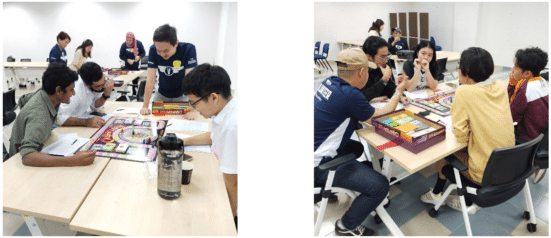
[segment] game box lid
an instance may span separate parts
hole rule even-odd
[[[446,130],[444,126],[431,120],[420,116],[408,110],[403,109],[397,111],[385,114],[372,119],[372,124],[375,128],[376,133],[390,140],[393,140],[395,143],[416,154],[424,150],[445,139]]]

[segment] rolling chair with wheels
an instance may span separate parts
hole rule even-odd
[[[314,235],[318,236],[320,231],[329,198],[334,192],[344,192],[354,200],[357,196],[355,192],[351,190],[332,186],[333,181],[337,167],[341,165],[356,159],[354,152],[346,155],[338,157],[330,161],[319,166],[320,170],[330,170],[327,180],[324,187],[314,187],[314,201],[315,209],[318,210],[318,215],[315,224]],[[387,203],[387,198],[371,213],[375,218],[377,224],[384,222],[393,235],[402,236],[404,235],[402,233],[384,208],[383,204]],[[316,204],[321,200],[321,206]]]
[[[134,96],[129,96],[130,101],[134,101],[134,100],[138,102],[143,102],[144,95],[145,91],[146,80],[141,80],[138,85],[130,84],[128,85],[131,86],[137,86],[138,88],[137,94]]]
[[[438,81],[443,81],[445,77],[444,73],[447,71],[446,68],[447,58],[442,58],[444,59],[437,59],[438,70],[437,75],[435,79]]]
[[[468,186],[464,186],[460,178],[460,172],[465,171],[469,168],[454,157],[446,157],[450,165],[446,165],[443,170],[448,166],[452,166],[453,170],[454,178],[450,179],[452,183],[446,190],[441,198],[429,212],[430,217],[436,217],[438,214],[438,210],[452,190],[457,189],[458,194],[462,205],[462,212],[468,236],[472,236],[468,212],[481,207],[491,207],[502,203],[517,195],[523,189],[526,210],[523,215],[524,219],[531,221],[526,225],[529,232],[536,232],[536,220],[533,206],[527,179],[535,172],[538,167],[534,165],[535,155],[538,147],[544,135],[542,134],[533,140],[522,144],[504,148],[495,149],[490,156],[483,175],[481,186],[474,185]],[[474,204],[468,207],[466,207],[465,197],[469,198]]]
[[[540,144],[536,153],[536,157],[534,161],[534,165],[538,167],[539,171],[536,175],[534,179],[535,184],[539,182],[545,175],[546,171],[548,168],[548,164],[549,158],[548,154],[549,142],[548,134],[548,130],[544,132],[544,136]]]
[[[141,61],[140,64],[141,62],[140,69],[141,70],[147,70],[148,66],[148,56],[145,56],[139,60]]]

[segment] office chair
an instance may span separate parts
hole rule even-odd
[[[8,91],[3,93],[3,126],[9,125],[10,124],[16,119],[16,115],[15,110],[16,110],[18,105],[17,104],[15,100],[15,89],[12,89]],[[4,131],[3,136],[3,138],[5,145],[3,145],[9,148],[9,138]]]
[[[138,83],[140,84],[128,84],[128,85],[133,87],[137,86],[138,88],[137,94],[134,96],[130,96],[128,97],[130,101],[132,101],[143,102],[144,94],[145,94],[145,90],[146,80],[143,80]]]
[[[143,70],[147,70],[148,66],[148,56],[143,56],[145,57],[141,58],[141,64],[140,69]]]
[[[447,71],[446,68],[447,58],[442,58],[444,59],[437,59],[438,71],[436,78],[437,81],[443,81],[445,77],[444,73]]]
[[[442,49],[442,47],[441,46],[437,46],[435,42],[434,37],[431,36],[430,38],[430,42],[435,46],[435,50],[437,51],[441,51]]]
[[[329,198],[334,193],[339,192],[343,192],[345,193],[354,200],[357,196],[355,192],[351,190],[332,186],[333,181],[337,167],[341,165],[356,159],[354,152],[346,155],[338,157],[330,161],[319,166],[320,170],[330,170],[326,183],[324,187],[314,187],[314,206],[318,213],[315,223],[314,235],[318,236],[320,231]],[[384,208],[384,204],[389,200],[385,199],[370,215],[374,216],[377,224],[384,222],[394,236],[404,236]],[[321,200],[321,206],[316,204]]]
[[[447,176],[452,183],[446,190],[441,198],[429,212],[429,215],[434,218],[438,215],[438,210],[452,190],[457,189],[458,194],[461,202],[463,215],[468,236],[472,236],[468,212],[481,207],[491,207],[502,203],[517,195],[523,189],[526,210],[523,215],[524,219],[531,221],[526,225],[529,232],[536,232],[536,220],[533,206],[527,179],[536,171],[538,167],[534,165],[535,155],[539,144],[544,136],[542,134],[531,141],[510,147],[494,149],[490,156],[483,175],[481,186],[475,185],[463,185],[460,176],[460,172],[466,171],[468,167],[454,157],[447,157],[446,159],[450,165],[444,166],[443,171],[448,166],[452,165],[454,176],[451,178]],[[469,198],[474,204],[466,208],[465,197]]]
[[[549,138],[548,130],[544,132],[542,141],[541,142],[536,153],[534,164],[536,166],[540,169],[539,173],[535,176],[534,180],[534,184],[538,183],[545,175],[547,168],[548,170],[549,155],[548,157],[549,142]]]

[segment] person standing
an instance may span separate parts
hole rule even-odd
[[[140,64],[140,59],[145,56],[145,51],[142,42],[136,39],[134,34],[131,32],[126,33],[126,41],[122,44],[120,49],[119,58],[125,62],[123,69],[135,70],[139,70]]]
[[[57,62],[63,63],[67,66],[67,53],[65,49],[72,39],[70,37],[66,32],[62,31],[57,35],[57,43],[51,50],[48,59],[50,63]]]
[[[74,71],[78,71],[84,62],[86,58],[91,58],[91,51],[93,47],[93,43],[91,40],[87,39],[81,45],[77,47],[73,60],[69,65],[69,68]]]

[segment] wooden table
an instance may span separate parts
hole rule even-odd
[[[131,72],[125,75],[120,75],[114,78],[113,80],[115,81],[115,80],[119,81],[122,80],[123,82],[123,84],[119,87],[117,88],[122,88],[126,87],[128,83],[129,83],[133,80],[145,74],[146,70],[141,70],[137,71],[129,71]]]
[[[4,211],[33,216],[25,219],[33,235],[40,235],[45,233],[36,227],[36,218],[68,223],[71,229],[95,234],[116,235],[236,235],[235,227],[228,197],[218,163],[211,153],[185,152],[195,158],[191,161],[195,166],[190,185],[183,186],[182,197],[172,201],[163,200],[157,193],[157,180],[148,178],[142,163],[98,157],[91,166],[75,167],[39,168],[23,166],[19,153],[4,163]],[[71,127],[57,127],[46,144],[54,142],[58,134],[77,132],[79,137],[91,137],[99,128]],[[141,107],[142,102],[118,102],[108,101],[102,111],[109,114],[118,107]],[[173,118],[183,119],[183,116],[170,116],[160,117],[138,115],[142,118],[168,119]],[[116,116],[126,116],[137,117],[137,114],[112,114]],[[196,121],[210,121],[201,116]],[[185,134],[198,134],[191,132],[177,132]]]
[[[400,146],[389,148],[381,152],[376,150],[375,147],[386,143],[390,141],[384,137],[374,132],[374,127],[368,127],[357,131],[359,137],[367,141],[369,146],[369,150],[372,155],[372,160],[376,163],[375,166],[380,168],[378,163],[378,159],[380,155],[384,156],[382,173],[389,179],[391,178],[391,169],[389,165],[391,159],[402,167],[406,169],[409,174],[397,179],[391,185],[410,175],[453,153],[467,147],[467,143],[459,143],[455,137],[451,129],[446,129],[446,136],[445,140],[434,145],[416,154],[409,151]],[[409,105],[406,109],[415,113],[426,110],[417,107],[413,105]],[[426,90],[429,96],[433,94],[433,90]],[[437,119],[442,117],[436,115]],[[431,117],[435,113],[431,113]]]
[[[17,73],[17,69],[25,68],[33,70],[44,70],[48,67],[49,63],[47,62],[4,62],[4,68],[6,69],[10,69],[15,78],[16,82],[20,82],[19,81],[20,76]],[[7,85],[8,87],[9,89],[9,85]]]
[[[336,42],[341,45],[341,50],[347,49],[348,48],[357,47],[361,48],[363,45],[365,41],[366,40],[344,40]]]

